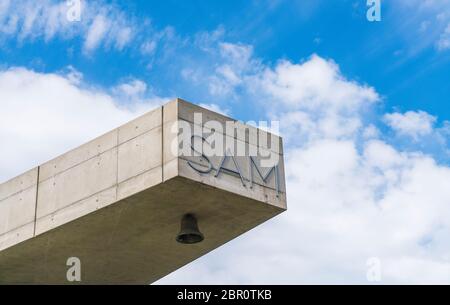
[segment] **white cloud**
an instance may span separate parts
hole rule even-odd
[[[212,76],[209,77],[209,92],[214,96],[225,96],[232,95],[235,87],[243,83],[245,76],[259,66],[259,63],[252,58],[253,48],[250,46],[242,44],[236,44],[219,42],[217,46],[222,58],[220,64],[216,66],[215,70]],[[211,52],[216,52],[215,50],[207,49]]]
[[[136,79],[133,79],[128,82],[123,82],[125,83],[120,84],[114,89],[117,93],[132,97],[137,96],[139,96],[143,94],[147,91],[147,87],[146,83],[140,80]]]
[[[216,69],[217,74],[223,77],[223,79],[227,81],[231,86],[235,86],[241,82],[241,80],[238,75],[234,72],[232,67],[229,65],[222,65]]]
[[[84,48],[89,51],[90,50],[97,48],[101,41],[105,35],[106,31],[109,26],[106,21],[105,17],[104,17],[100,15],[96,17],[95,18],[88,30],[85,43],[84,44]]]
[[[363,124],[363,114],[381,99],[373,88],[346,79],[341,73],[338,66],[332,60],[328,60],[313,54],[309,59],[299,64],[292,63],[288,61],[281,61],[273,68],[268,67],[257,71],[254,75],[246,77],[246,86],[256,95],[254,99],[260,101],[274,119],[280,120],[285,136],[285,143],[289,145],[314,139],[345,139],[357,137],[362,131]]]
[[[391,146],[381,141],[377,140],[371,140],[366,143],[364,151],[364,158],[368,165],[373,168],[379,168],[383,170],[394,167],[403,165],[403,156],[396,150]]]
[[[450,49],[450,22],[447,27],[443,33],[441,35],[437,43],[437,46],[438,50],[445,50]]]
[[[236,64],[238,66],[245,66],[250,60],[253,52],[253,48],[251,46],[242,44],[235,44],[223,42],[219,44],[220,50],[222,56],[228,59],[232,62]]]
[[[364,139],[368,139],[377,138],[380,136],[380,130],[374,125],[372,124],[370,124],[364,129],[363,134]]]
[[[105,17],[101,15],[97,16],[96,16],[89,28],[85,42],[84,47],[87,51],[97,48],[104,36],[109,26]]]
[[[66,4],[66,1],[45,0],[37,1],[11,1],[1,0],[0,5],[0,39],[17,39],[22,42],[28,40],[32,41],[41,38],[48,42],[56,38],[71,39],[79,37],[84,41],[83,46],[83,50],[88,53],[92,52],[100,46],[111,47],[121,50],[129,44],[135,36],[138,30],[132,17],[126,15],[114,6],[106,4],[102,1],[82,1],[81,10],[81,21],[68,20],[67,14],[71,7]]]
[[[153,40],[149,41],[147,41],[142,44],[141,47],[141,53],[144,55],[152,55],[154,52],[156,48],[156,42]]]
[[[433,130],[433,126],[437,118],[423,111],[409,111],[403,114],[401,113],[392,113],[384,115],[384,121],[395,131],[400,135],[408,136],[416,140],[421,136],[427,135],[431,134]]]
[[[67,69],[66,77],[71,84],[80,85],[83,79],[83,74],[77,70],[72,66],[68,66]]]
[[[403,155],[382,143],[371,145],[372,153],[360,153],[351,141],[326,140],[313,142],[305,148],[288,151],[287,166],[289,210],[284,214],[220,249],[163,279],[160,283],[201,283],[205,284],[234,283],[257,284],[342,283],[366,283],[367,259],[378,256],[382,265],[382,283],[449,283],[449,277],[444,276],[449,268],[449,206],[450,193],[444,181],[450,179],[450,169],[436,165],[430,158]],[[382,159],[378,153],[382,153],[387,159]]]
[[[447,50],[447,46],[448,34],[446,34],[450,20],[450,0],[399,0],[397,1],[387,1],[387,6],[392,6],[392,10],[385,10],[384,12],[394,23],[393,28],[395,28],[394,35],[401,35],[401,40],[407,43],[402,58],[414,56],[429,48],[436,48],[437,52]],[[393,34],[391,30],[388,30],[390,35]]]
[[[116,41],[116,47],[120,50],[121,50],[128,44],[129,44],[133,37],[133,29],[130,27],[126,27],[119,30],[118,31]]]
[[[381,260],[382,283],[450,283],[448,272],[450,268],[450,168],[419,151],[404,152],[380,139],[380,131],[366,118],[366,114],[375,115],[373,106],[381,99],[373,88],[345,79],[335,62],[317,56],[313,56],[299,65],[285,60],[277,65],[243,75],[244,87],[249,87],[254,100],[274,117],[280,118],[283,136],[288,139],[286,147],[286,168],[288,204],[287,212],[162,279],[159,283],[247,284],[350,283],[366,284],[367,260],[375,256]],[[431,125],[421,125],[422,121],[413,119],[413,124],[399,124],[406,130],[422,133],[426,126],[432,127],[432,119],[423,115],[418,115]]]
[[[108,131],[144,112],[162,103],[165,99],[143,95],[146,86],[142,81],[134,80],[133,82],[119,85],[127,94],[140,94],[140,98],[135,98],[131,104],[124,105],[121,99],[112,94],[87,87],[83,82],[80,73],[70,68],[67,75],[38,73],[22,68],[13,68],[0,71],[0,139],[2,146],[0,153],[0,181],[16,176],[22,172]]]
[[[372,88],[365,86],[346,80],[339,71],[339,67],[332,61],[328,61],[314,54],[310,59],[302,64],[293,64],[287,61],[283,61],[278,64],[274,70],[268,68],[261,79],[261,87],[273,96],[279,98],[280,102],[290,107],[309,109],[320,109],[326,112],[328,107],[331,107],[330,111],[351,111],[358,110],[365,105],[377,101],[379,98],[376,92]]]

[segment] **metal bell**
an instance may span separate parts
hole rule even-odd
[[[197,224],[197,220],[194,215],[190,214],[185,214],[182,219],[181,222],[181,227],[180,231],[177,236],[176,239],[179,243],[188,244],[192,244],[196,243],[201,242],[204,238],[203,234],[200,232]]]

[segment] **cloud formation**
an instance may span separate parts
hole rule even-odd
[[[234,106],[229,101],[248,103],[263,109],[269,119],[279,119],[286,146],[286,173],[289,211],[161,280],[160,283],[293,283],[367,283],[367,261],[374,257],[380,259],[383,283],[450,283],[450,168],[439,162],[437,156],[425,152],[419,144],[436,136],[448,150],[450,123],[445,122],[438,129],[434,124],[436,117],[421,111],[396,112],[378,115],[374,108],[382,100],[374,87],[347,78],[333,60],[314,55],[299,62],[281,60],[273,64],[265,63],[254,55],[252,46],[241,43],[231,43],[223,40],[224,30],[220,28],[212,33],[201,33],[191,40],[190,49],[195,47],[204,61],[195,59],[174,62],[188,87],[207,87],[208,101],[202,105],[226,113]],[[0,71],[0,143],[7,143],[0,151],[0,181],[9,178],[94,137],[161,103],[165,99],[152,95],[150,87],[140,79],[127,78],[109,90],[86,85],[81,74],[70,66],[67,73],[38,73],[25,68],[8,68]],[[134,42],[145,57],[154,54],[160,40],[176,37],[170,26],[156,36],[135,41],[139,31],[132,20],[115,8],[92,2],[85,9],[81,23],[75,26],[66,20],[66,7],[49,0],[37,3],[0,0],[0,39],[14,39],[24,41],[80,38],[86,55],[102,47],[120,50]],[[405,6],[421,5],[420,23],[424,33],[433,29],[432,44],[441,37],[448,22],[448,1],[404,1]],[[380,122],[384,122],[400,135],[417,139],[406,152],[385,133]],[[170,58],[169,51],[161,56]]]
[[[240,86],[251,88],[253,99],[273,117],[280,120],[283,136],[287,139],[286,160],[286,173],[289,211],[206,256],[162,279],[159,283],[243,283],[247,284],[350,283],[367,283],[368,262],[374,257],[381,262],[381,280],[385,283],[449,283],[450,261],[450,187],[450,167],[438,163],[433,157],[418,150],[407,152],[387,143],[369,118],[375,114],[374,105],[381,101],[374,88],[346,79],[335,62],[315,55],[300,63],[281,61],[273,67],[267,66],[242,76],[243,82]],[[423,112],[413,112],[388,116],[390,124],[403,131],[424,136],[431,130],[434,117]]]
[[[450,22],[448,25],[442,34],[441,34],[439,39],[437,43],[437,48],[440,50],[445,50],[450,49]]]
[[[409,111],[403,114],[397,112],[395,113],[385,114],[383,118],[386,123],[399,134],[402,135],[408,136],[416,140],[421,136],[428,135],[433,132],[433,126],[437,118],[423,111]]]
[[[121,50],[130,43],[139,30],[132,18],[126,15],[113,5],[106,4],[102,1],[73,1],[69,3],[65,1],[44,0],[38,1],[22,1],[0,0],[0,40],[15,39],[19,42],[32,41],[42,39],[47,42],[57,38],[65,40],[81,39],[84,52],[90,53],[101,46],[105,48],[113,48],[117,50]],[[75,8],[75,3],[81,3],[79,15],[79,20],[73,18],[72,12]]]
[[[255,101],[274,118],[279,118],[283,134],[288,140],[286,152],[286,171],[289,208],[288,212],[161,280],[160,283],[366,283],[367,260],[373,257],[381,259],[383,283],[448,283],[450,244],[450,188],[450,168],[419,151],[405,152],[383,141],[365,116],[380,99],[374,88],[346,79],[333,61],[314,55],[300,63],[281,61],[272,68],[268,66],[242,74],[243,85],[248,86]],[[86,86],[79,72],[71,68],[67,74],[50,74],[38,73],[22,68],[11,68],[0,72],[0,98],[2,105],[0,136],[2,143],[7,143],[0,153],[2,179],[12,176],[110,129],[140,113],[135,104],[121,105],[116,95],[141,96],[148,88],[141,80],[131,79],[116,86],[111,92]],[[155,97],[152,104],[148,98],[142,108],[149,109],[162,101]]]
[[[3,181],[54,157],[91,139],[102,134],[163,103],[166,99],[154,96],[145,93],[147,86],[141,81],[135,80],[117,85],[118,90],[107,91],[89,87],[83,82],[81,73],[72,68],[66,73],[39,73],[23,68],[11,68],[0,71],[0,101],[2,109],[0,113],[0,140],[3,144],[0,153],[0,181]],[[126,104],[122,103],[124,96],[128,98]]]

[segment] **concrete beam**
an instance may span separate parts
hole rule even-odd
[[[202,114],[204,122],[216,121],[223,125],[233,120],[180,99],[176,99],[102,136],[17,177],[0,185],[0,283],[47,283],[68,284],[66,273],[68,269],[66,262],[69,257],[78,257],[82,264],[82,283],[103,283],[148,284],[164,276],[286,210],[286,199],[282,144],[277,136],[266,134],[270,138],[279,140],[279,146],[275,148],[260,140],[263,131],[241,124],[231,133],[223,129],[224,138],[243,142],[248,148],[252,146],[264,153],[272,152],[280,159],[277,163],[278,176],[271,174],[264,179],[258,174],[252,174],[252,170],[260,170],[265,174],[270,168],[264,169],[256,156],[256,165],[252,165],[248,155],[234,155],[241,174],[226,169],[234,167],[233,158],[226,159],[223,170],[216,175],[223,156],[212,156],[207,160],[200,156],[186,155],[176,143],[186,142],[179,129],[183,125],[203,127],[202,137],[209,133],[208,125],[195,121],[195,114]],[[187,245],[177,243],[174,238],[179,230],[181,217],[187,213],[195,213],[205,240],[199,244]],[[209,173],[202,173],[197,170],[208,169],[209,163],[214,165]]]

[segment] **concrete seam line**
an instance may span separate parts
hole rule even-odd
[[[4,201],[21,193],[27,191],[32,188],[36,186],[36,184],[35,186],[34,184],[24,189],[12,194],[7,196],[2,199],[0,199],[0,204]]]
[[[20,225],[11,229],[8,231],[1,234],[0,233],[0,238],[6,235],[7,234],[8,234],[23,228],[29,225],[34,223],[34,219],[33,221],[31,221],[25,224]]]
[[[156,127],[141,133],[138,135],[128,140],[116,145],[115,146],[100,152],[96,155],[88,158],[62,170],[53,175],[52,175],[45,179],[39,182],[43,182],[53,178],[77,166],[91,160],[100,156],[117,148],[117,149],[124,144],[125,144],[141,136],[153,131],[161,126],[156,126]],[[70,151],[58,156],[55,158],[51,160],[40,165],[41,166],[42,166],[70,152],[71,152],[76,149],[76,148],[72,150],[70,150]],[[117,138],[117,142],[118,144],[118,140]],[[93,141],[96,139],[92,140]]]
[[[39,192],[39,180],[40,170],[40,166],[38,166],[37,169],[37,176],[35,200],[35,204],[34,219],[33,236],[34,238],[36,233],[37,213],[38,198]]]
[[[119,129],[116,129],[116,149],[117,147],[116,154],[116,185],[115,196],[115,200],[117,200],[118,194],[119,176]]]
[[[163,184],[164,182],[164,105],[162,105],[161,108],[161,169],[162,167],[161,174],[161,180]]]
[[[126,179],[122,181],[118,184],[115,183],[99,191],[89,195],[68,204],[68,205],[54,211],[50,213],[43,215],[37,219],[41,219],[48,216],[63,210],[74,205],[101,193],[113,188],[116,188],[116,195],[120,184],[132,180],[132,179],[149,172],[154,170],[160,167],[161,166],[156,166],[152,168],[144,171],[136,175]],[[126,199],[126,197],[121,199],[121,200]],[[117,196],[116,199],[117,201]]]
[[[109,186],[97,192],[82,198],[78,200],[68,204],[68,205],[53,211],[50,213],[40,216],[37,220],[47,217],[53,214],[57,213],[83,201],[100,194],[104,192],[113,188],[117,188],[117,185],[115,184],[111,185],[113,186]]]

